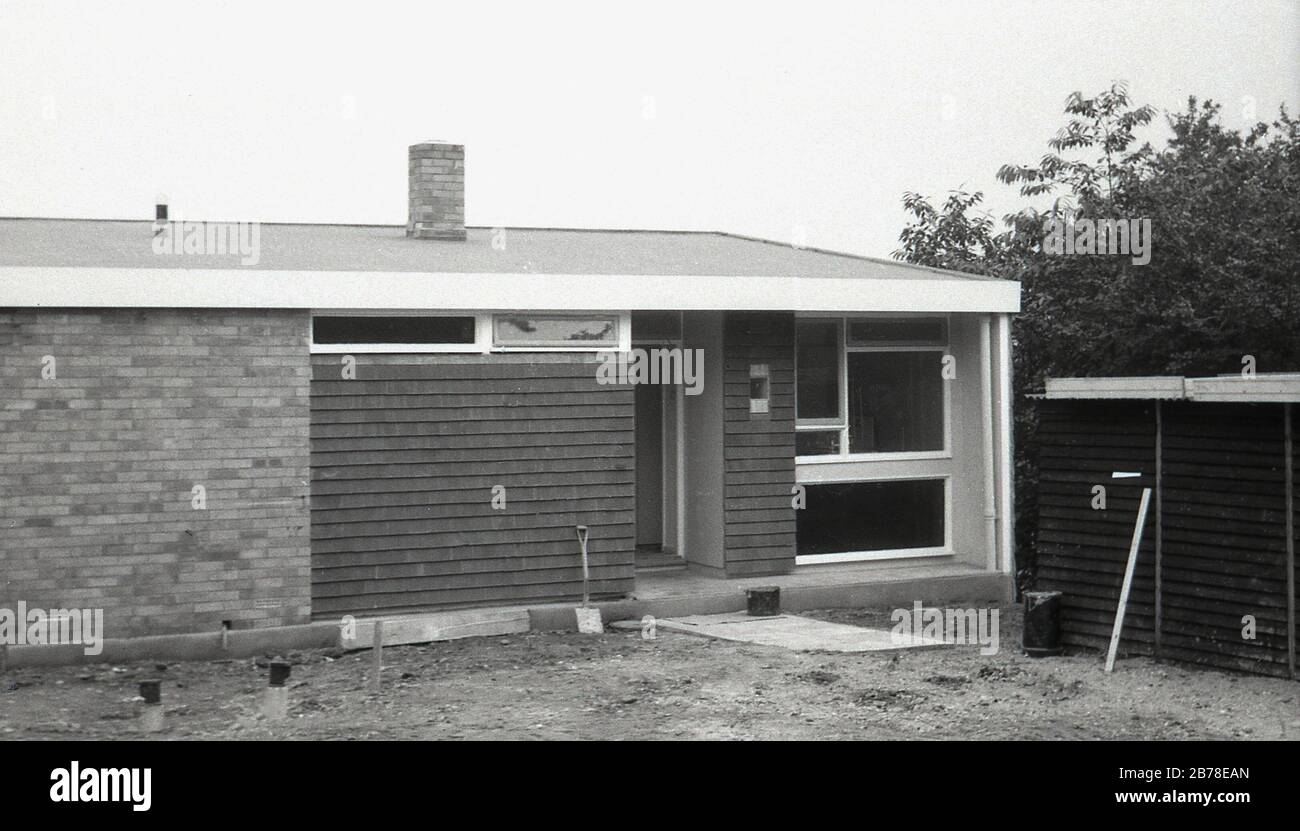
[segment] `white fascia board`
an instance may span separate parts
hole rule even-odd
[[[1208,402],[1269,403],[1300,403],[1300,375],[1257,375],[1252,377],[1232,376],[1187,379],[1188,397],[1195,401]]]
[[[955,312],[1014,313],[1020,310],[1020,283],[1010,281],[962,279],[873,279],[759,276],[472,273],[442,273],[250,270],[246,269],[141,269],[62,267],[0,267],[0,307],[180,308],[423,309],[456,310],[506,309],[521,310],[758,310],[836,312]]]
[[[1183,378],[1175,376],[1125,377],[1048,378],[1046,382],[1046,399],[1132,399],[1147,400],[1151,399],[1174,400],[1186,397]]]
[[[1300,403],[1300,375],[1286,375],[1279,374],[1248,377],[1236,375],[1199,378],[1166,377],[1092,378],[1049,378],[1046,382],[1046,399],[1125,399],[1148,400],[1187,400],[1201,402],[1250,403]]]

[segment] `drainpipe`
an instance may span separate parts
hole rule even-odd
[[[981,414],[983,441],[983,461],[985,537],[985,548],[988,558],[990,572],[998,569],[998,559],[996,526],[997,520],[995,494],[993,403],[991,337],[992,315],[984,315],[980,330]]]
[[[1012,601],[1017,600],[1015,582],[1017,572],[1014,547],[1015,517],[1014,474],[1014,421],[1012,381],[1013,367],[1011,348],[1011,315],[1002,313],[997,319],[997,336],[998,372],[997,387],[999,394],[998,414],[999,428],[998,474],[1000,478],[998,489],[998,499],[1001,506],[1000,541],[1001,567],[1013,577]]]

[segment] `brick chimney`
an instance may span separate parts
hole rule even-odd
[[[464,220],[464,146],[442,142],[431,141],[409,146],[408,171],[409,181],[408,218],[405,236],[419,239],[466,240]]]

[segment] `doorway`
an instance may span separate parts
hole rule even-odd
[[[674,384],[639,384],[634,387],[635,407],[635,475],[636,568],[643,569],[685,567],[682,555],[682,505],[680,497],[682,484],[681,431],[682,387]]]

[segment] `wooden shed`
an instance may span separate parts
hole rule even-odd
[[[1300,374],[1200,378],[1050,378],[1039,411],[1037,438],[1040,475],[1038,589],[1062,591],[1062,640],[1069,645],[1104,649],[1109,641],[1142,489],[1154,491],[1137,561],[1121,644],[1121,654],[1149,655],[1225,669],[1294,678],[1297,634],[1295,554],[1297,539],[1295,404],[1300,401]]]

